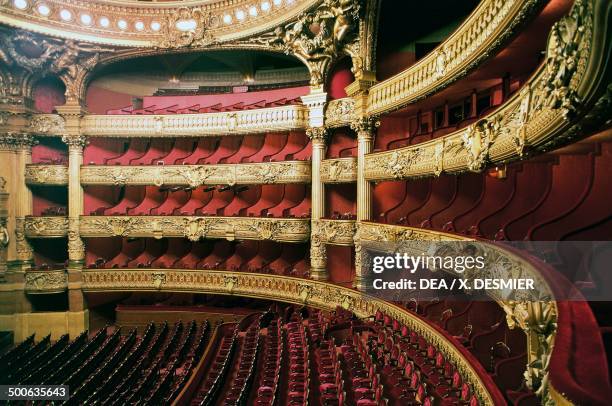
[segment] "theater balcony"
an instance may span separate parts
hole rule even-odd
[[[611,91],[612,4],[605,0],[505,0],[410,2],[383,0],[259,0],[125,1],[10,0],[0,3],[0,385],[66,385],[71,389],[66,404],[277,405],[372,406],[607,405],[611,396],[612,332],[609,262],[612,257],[612,210],[609,201],[609,175],[612,168]],[[466,272],[464,263],[423,263],[393,282],[391,274],[403,267],[385,264],[405,254],[413,258],[481,258],[487,266]],[[438,284],[437,288],[409,287],[414,281]]]

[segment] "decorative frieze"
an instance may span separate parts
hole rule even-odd
[[[270,240],[284,242],[307,242],[310,236],[310,220],[298,218],[283,218],[220,217],[160,216],[82,216],[80,222],[80,237],[151,237],[155,238],[176,237],[185,237],[192,241],[196,241],[203,238],[215,238],[231,240]]]
[[[243,164],[195,165],[165,165],[143,166],[82,166],[80,177],[82,185],[185,185],[191,187],[197,187],[201,185],[272,184],[311,183],[311,166],[309,161],[288,161],[286,162],[274,162]]]
[[[344,126],[348,126],[355,118],[355,99],[348,97],[329,101],[325,113],[325,124],[327,127],[334,128]]]
[[[57,114],[35,114],[31,116],[28,131],[38,135],[43,135],[56,136],[65,134],[66,131],[65,126],[65,119]]]
[[[31,185],[68,185],[68,167],[65,165],[51,165],[29,164],[26,165],[25,176],[26,184]]]
[[[36,271],[28,270],[25,274],[25,284],[24,289],[26,293],[33,294],[41,293],[40,294],[58,293],[66,291],[68,287],[68,276],[65,270],[54,270]]]
[[[322,242],[326,244],[350,246],[354,245],[354,236],[356,228],[356,222],[353,220],[341,220],[322,219],[318,220],[312,220],[312,233],[313,239],[316,237]]]
[[[321,181],[324,183],[346,183],[355,182],[357,178],[357,157],[349,157],[347,158],[328,159],[321,162]]]
[[[28,238],[51,238],[66,237],[68,234],[69,222],[67,217],[55,216],[40,217],[38,216],[27,216],[24,223],[25,231],[25,236]]]

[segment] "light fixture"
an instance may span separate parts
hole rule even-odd
[[[117,22],[117,26],[122,30],[126,30],[128,26],[127,22],[124,20],[122,19]]]
[[[155,31],[156,32],[160,30],[161,28],[161,24],[159,22],[155,21],[151,22],[151,30]]]
[[[240,9],[235,12],[235,14],[237,19],[241,21],[245,19],[246,17],[246,15],[244,11]]]
[[[251,17],[256,17],[258,14],[258,10],[256,6],[251,6],[249,9],[249,15],[253,16]]]
[[[231,24],[233,20],[231,15],[227,14],[226,13],[223,17],[223,22],[226,24]]]
[[[180,80],[174,75],[169,79],[169,83],[174,84],[179,84],[180,82]]]
[[[190,31],[194,31],[197,27],[197,21],[194,19],[188,19],[184,20],[181,20],[177,21],[175,25],[178,30],[181,31],[185,32]]]
[[[43,3],[42,3],[37,6],[37,10],[39,14],[43,16],[47,16],[50,15],[51,11],[50,7],[47,5]]]
[[[20,10],[24,10],[28,8],[29,5],[27,1],[25,0],[14,0],[13,3],[14,7]]]
[[[101,17],[99,20],[99,25],[104,28],[108,28],[110,25],[110,20],[106,17]]]
[[[273,0],[273,4],[276,6],[280,6],[282,4],[282,0]]]
[[[269,11],[271,7],[271,6],[269,1],[263,1],[261,4],[261,10],[265,12]]]
[[[141,21],[137,21],[134,25],[136,30],[139,31],[143,31],[145,27],[143,22]]]
[[[65,21],[70,21],[72,18],[72,14],[69,10],[65,9],[62,9],[59,14],[60,18]]]
[[[80,16],[80,20],[83,25],[90,25],[92,22],[92,17],[88,14],[81,14]]]

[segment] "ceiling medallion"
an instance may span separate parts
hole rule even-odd
[[[164,34],[158,46],[161,48],[177,48],[193,46],[205,46],[214,42],[214,38],[209,30],[218,24],[218,18],[211,13],[202,11],[199,7],[192,8],[182,7],[169,17],[164,25]]]

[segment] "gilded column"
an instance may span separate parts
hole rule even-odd
[[[372,153],[376,128],[379,126],[379,121],[372,117],[362,117],[351,122],[351,128],[357,133],[358,149],[358,158],[357,162],[358,166],[357,179],[357,213],[358,229],[359,231],[359,222],[364,221],[368,221],[372,219],[372,185],[365,179],[365,160],[366,154]],[[356,251],[354,287],[362,291],[366,288],[362,270],[362,255],[361,244],[359,240],[359,232],[357,231],[354,238]]]
[[[31,268],[33,261],[33,252],[31,247],[25,236],[25,217],[32,214],[32,196],[31,192],[27,186],[25,178],[26,165],[31,163],[31,153],[32,147],[36,142],[33,136],[22,132],[15,137],[16,156],[15,157],[15,172],[14,195],[13,201],[14,205],[15,223],[15,247],[16,253],[14,265],[15,270],[19,269],[23,270]]]
[[[310,94],[301,98],[303,102],[309,109],[309,127],[307,134],[311,140],[312,150],[312,156],[311,160],[312,168],[311,193],[311,220],[319,220],[325,216],[325,205],[324,186],[321,180],[320,171],[322,160],[325,159],[327,134],[327,130],[324,126],[324,111],[327,99],[327,94],[318,88],[312,88]],[[318,280],[328,280],[326,253],[326,246],[318,237],[315,227],[311,227],[311,250],[310,254],[311,270],[311,278]]]
[[[69,311],[75,312],[84,310],[85,305],[81,287],[82,272],[85,256],[85,248],[80,235],[79,227],[80,217],[83,213],[83,191],[80,180],[80,169],[83,159],[83,149],[86,144],[86,137],[80,134],[80,121],[85,111],[78,105],[66,105],[57,108],[58,112],[62,115],[65,121],[66,134],[62,138],[63,142],[67,144],[68,148],[68,219],[69,223],[68,236],[68,251]]]
[[[324,185],[321,179],[320,173],[322,161],[325,158],[327,131],[325,127],[315,127],[307,130],[307,134],[311,140],[312,150],[312,158],[311,207],[312,212],[311,219],[315,225],[315,221],[325,217],[325,206]],[[326,251],[326,247],[319,237],[315,226],[311,227],[311,250],[310,254],[311,270],[311,277],[316,280],[328,280],[328,275],[326,267],[327,263]]]

